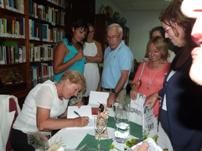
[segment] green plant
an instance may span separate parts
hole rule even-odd
[[[132,139],[127,140],[125,144],[126,146],[130,148],[139,142],[139,139],[132,138]]]
[[[110,150],[116,149],[118,151],[122,151],[118,148],[112,143],[110,146]]]

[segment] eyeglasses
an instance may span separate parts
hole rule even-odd
[[[121,36],[119,35],[114,35],[110,36],[107,36],[107,40],[119,38]]]

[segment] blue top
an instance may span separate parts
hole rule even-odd
[[[69,43],[67,38],[65,38],[64,37],[63,42],[68,50],[69,51],[67,55],[64,58],[63,63],[65,63],[72,59],[76,54],[77,56],[78,51],[73,45]],[[84,56],[83,58],[77,61],[69,67],[68,66],[67,70],[72,70],[80,72],[82,75],[84,71],[84,66],[86,62],[86,60]],[[60,72],[62,73],[55,74],[54,77],[54,81],[59,81],[62,77],[64,73],[65,72]]]
[[[183,66],[176,70],[171,70],[167,77],[162,90],[161,93],[162,98],[164,98],[163,101],[160,112],[160,121],[165,131],[168,135],[171,141],[174,151],[199,151],[202,144],[201,108],[202,104],[202,87],[196,84],[190,79],[189,75],[189,71],[192,61],[190,57]]]
[[[105,51],[104,58],[103,72],[102,73],[101,86],[104,88],[111,88],[111,89],[115,88],[121,76],[121,71],[123,70],[127,70],[130,72],[132,68],[133,59],[133,55],[130,49],[126,46],[124,42],[122,41],[117,48],[112,50],[110,47],[107,47]],[[127,83],[127,81],[125,85],[126,87]]]

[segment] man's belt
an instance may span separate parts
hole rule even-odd
[[[101,90],[104,91],[110,92],[114,92],[114,89],[110,88],[103,88],[102,86]]]

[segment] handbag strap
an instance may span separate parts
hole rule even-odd
[[[140,75],[138,79],[139,80],[141,80],[145,66],[146,63],[144,61],[142,69],[140,73]]]

